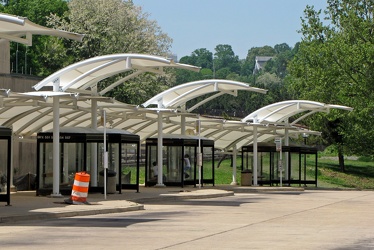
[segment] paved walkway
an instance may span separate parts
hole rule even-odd
[[[70,198],[65,196],[51,198],[43,196],[36,196],[34,191],[23,191],[12,193],[11,198],[10,206],[7,206],[5,202],[0,204],[0,223],[5,223],[28,220],[36,220],[63,217],[100,214],[141,210],[145,208],[142,203],[163,200],[167,201],[179,199],[204,199],[234,195],[234,193],[253,192],[301,192],[305,190],[299,188],[255,187],[228,186],[221,186],[196,188],[192,187],[183,188],[179,187],[140,187],[140,191],[130,190],[123,190],[121,194],[107,194],[106,198],[103,194],[88,194],[87,201],[90,205],[75,205],[69,204],[64,201]]]

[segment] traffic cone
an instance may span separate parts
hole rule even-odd
[[[89,204],[87,201],[88,192],[90,179],[90,175],[88,173],[84,172],[77,172],[75,175],[74,183],[72,189],[71,198],[64,201],[67,203],[70,204]]]

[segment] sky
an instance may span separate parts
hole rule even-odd
[[[142,7],[142,11],[149,14],[148,20],[155,20],[163,32],[168,34],[173,40],[171,52],[177,55],[178,59],[184,56],[189,56],[196,49],[204,48],[214,53],[216,45],[225,44],[230,45],[236,55],[238,55],[240,60],[245,58],[249,49],[253,47],[262,47],[266,45],[273,47],[277,44],[286,43],[292,47],[301,40],[301,34],[297,32],[301,27],[301,18],[304,14],[303,11],[307,5],[314,6],[316,10],[325,9],[327,5],[325,0],[133,0],[134,4]]]

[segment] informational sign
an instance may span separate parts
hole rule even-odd
[[[277,137],[274,141],[276,145],[276,151],[279,152],[279,156],[278,169],[280,177],[280,185],[282,188],[282,175],[283,171],[282,162],[282,139]]]
[[[274,143],[275,141],[276,146],[276,150],[277,152],[282,151],[282,139],[280,138],[275,138]]]
[[[201,123],[200,120],[196,120],[195,125],[195,129],[197,134],[201,133],[200,132]]]

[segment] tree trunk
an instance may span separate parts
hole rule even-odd
[[[344,172],[345,172],[344,157],[342,146],[339,146],[338,148],[338,152],[339,166],[341,171]]]

